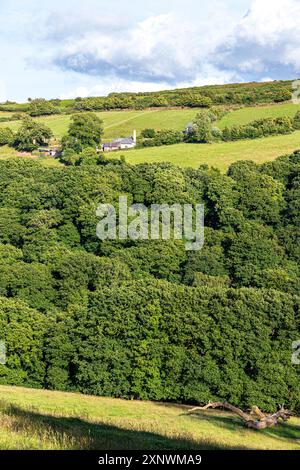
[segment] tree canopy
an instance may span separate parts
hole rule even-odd
[[[35,161],[16,159],[0,162],[0,330],[7,347],[7,364],[0,364],[0,382],[127,398],[204,403],[210,400],[225,401],[244,408],[256,405],[270,413],[283,403],[289,408],[300,411],[299,367],[291,362],[293,341],[299,340],[300,244],[299,218],[300,184],[300,151],[260,166],[248,161],[234,163],[225,175],[206,166],[195,169],[177,167],[169,163],[154,163],[131,166],[123,160],[96,160],[95,146],[85,146],[80,154],[83,164],[54,168],[45,168]],[[184,203],[205,205],[205,243],[202,251],[186,252],[183,240],[99,240],[96,235],[98,203],[118,204],[119,194],[126,194],[131,202],[146,205]]]
[[[23,121],[21,126],[18,130],[14,136],[12,144],[15,148],[19,150],[30,151],[37,149],[39,146],[43,146],[47,145],[53,134],[50,128],[43,124],[33,120],[32,118],[26,117]]]
[[[79,154],[84,148],[89,147],[95,148],[99,146],[101,142],[101,138],[103,133],[103,122],[96,114],[92,113],[80,113],[72,116],[67,135],[62,139],[62,145],[64,149],[72,149]]]

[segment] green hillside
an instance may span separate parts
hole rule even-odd
[[[284,136],[274,136],[261,139],[219,143],[215,144],[181,144],[115,152],[108,154],[109,158],[119,158],[124,155],[128,163],[157,162],[169,161],[181,167],[189,167],[198,168],[200,165],[205,164],[219,168],[222,172],[226,171],[230,164],[239,160],[252,160],[258,163],[274,160],[278,156],[291,153],[300,148],[300,131],[297,131],[292,134]],[[17,152],[10,147],[0,147],[0,159],[10,158],[17,155]],[[45,166],[61,166],[60,162],[52,157],[44,158],[39,157],[39,161]],[[20,158],[33,158],[35,157],[22,157]]]
[[[292,118],[295,116],[296,112],[300,110],[300,105],[296,105],[292,103],[287,103],[283,104],[271,105],[265,106],[247,107],[236,110],[231,112],[227,114],[217,123],[220,128],[229,127],[235,125],[241,125],[246,124],[257,119],[282,117],[282,116],[286,115]]]
[[[179,130],[184,129],[185,125],[194,119],[200,109],[194,108],[179,108],[175,109],[157,108],[156,109],[138,110],[110,111],[97,112],[96,114],[101,117],[104,123],[104,139],[112,139],[117,137],[130,135],[135,128],[139,134],[144,128],[153,128],[156,130],[166,129]],[[238,124],[246,124],[256,119],[271,117],[273,118],[286,115],[292,117],[300,110],[300,105],[295,105],[290,103],[276,105],[245,107],[228,113],[216,124],[221,128]],[[60,139],[67,131],[70,120],[70,115],[66,114],[35,118],[50,127],[54,134],[56,139]],[[9,122],[0,122],[0,127],[9,127],[15,131],[19,128],[21,121],[11,121]],[[0,117],[10,117],[12,113],[0,112]]]
[[[95,449],[99,450],[124,449],[160,450],[208,449],[300,449],[300,418],[294,418],[290,422],[268,430],[258,432],[246,429],[238,418],[230,413],[219,411],[208,411],[198,414],[188,415],[189,406],[94,397],[76,394],[0,386],[0,449],[71,449]]]
[[[292,81],[275,81],[271,82],[258,82],[242,83],[219,85],[212,85],[151,92],[137,93],[111,93],[106,97],[94,97],[80,98],[73,100],[61,101],[60,106],[63,111],[66,107],[70,109],[85,110],[92,110],[97,111],[111,109],[146,109],[150,107],[175,106],[179,108],[183,106],[194,107],[200,106],[206,107],[212,104],[217,105],[242,105],[248,105],[260,103],[277,103],[290,100],[292,95]]]
[[[197,115],[198,109],[159,109],[139,111],[134,110],[120,111],[109,111],[96,113],[104,121],[104,139],[112,139],[116,137],[130,135],[135,128],[138,133],[143,129],[147,127],[154,128],[158,130],[166,128],[176,130],[184,129],[186,124],[192,120]],[[67,131],[70,120],[70,115],[54,115],[49,117],[42,117],[37,119],[50,127],[57,139],[60,139]],[[0,126],[5,127],[9,127],[13,130],[16,131],[20,125],[20,121],[12,121],[10,122],[1,122]]]
[[[191,166],[196,168],[201,164],[206,164],[217,167],[224,171],[235,161],[243,159],[250,159],[259,163],[271,160],[283,154],[290,153],[300,147],[300,132],[294,132],[293,134],[250,140],[213,144],[181,144],[169,146],[155,147],[129,151],[113,153],[114,158],[124,154],[128,162],[133,163],[160,161],[170,161],[180,166]],[[145,128],[181,130],[185,128],[186,124],[194,119],[200,109],[194,108],[175,109],[155,108],[157,109],[139,110],[109,111],[95,113],[103,119],[104,125],[104,140],[130,135],[135,128],[138,134]],[[300,108],[300,106],[290,103],[273,105],[249,107],[242,108],[228,113],[216,124],[220,127],[231,126],[239,124],[245,124],[256,119],[270,117],[279,117],[285,115],[293,117]],[[63,114],[44,117],[34,118],[50,127],[56,139],[60,140],[67,131],[70,120],[70,115]],[[0,147],[0,158],[7,158],[17,154],[14,150],[4,147]],[[22,121],[11,121],[9,122],[0,122],[0,127],[9,127],[16,132]],[[43,163],[47,166],[56,166],[58,162],[52,159],[44,159]],[[2,112],[0,117],[7,117],[7,113]]]
[[[225,172],[229,165],[238,160],[252,160],[257,163],[261,163],[272,160],[281,155],[288,154],[300,148],[300,130],[288,135],[267,137],[262,139],[237,141],[212,144],[182,144],[133,150],[115,152],[111,155],[118,158],[122,155],[124,155],[128,163],[157,162],[168,161],[183,167],[190,167],[197,168],[202,164],[207,164],[215,167]]]

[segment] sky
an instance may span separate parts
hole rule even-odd
[[[300,0],[139,0],[42,0],[0,0],[0,102],[8,99],[23,102],[30,98],[68,98],[106,95],[111,92],[134,91],[149,91],[211,84],[300,78]]]

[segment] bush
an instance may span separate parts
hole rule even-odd
[[[268,118],[257,120],[245,125],[241,125],[233,126],[230,128],[226,127],[223,131],[223,141],[234,141],[244,139],[254,139],[267,136],[273,135],[288,134],[293,132],[293,126],[292,122],[289,117],[285,116],[284,117],[272,118]]]
[[[300,111],[297,111],[297,112],[293,120],[293,128],[296,130],[300,130]]]
[[[191,99],[187,104],[191,107],[209,108],[211,107],[213,103],[211,98],[209,97],[203,96],[199,95],[201,96],[196,96]]]
[[[216,141],[221,141],[223,137],[222,130],[217,127],[212,127],[211,133],[212,135],[213,140]]]
[[[9,128],[0,128],[0,146],[6,145],[10,145],[13,141],[14,136],[12,130]]]
[[[139,143],[143,147],[150,147],[155,146],[170,145],[179,143],[183,141],[183,133],[181,132],[170,130],[163,130],[159,131],[156,131],[153,138],[145,138]],[[148,135],[153,133],[149,133],[148,131],[153,131],[150,129],[146,131]]]
[[[144,138],[154,138],[156,134],[156,131],[155,130],[151,128],[146,128],[148,129],[143,129],[141,132],[141,136]]]
[[[35,99],[30,102],[28,114],[33,117],[41,116],[45,115],[58,114],[61,112],[59,107],[54,104],[52,103],[54,102],[46,101],[45,99],[39,98],[41,99]]]
[[[221,85],[198,87],[166,91],[145,93],[112,93],[107,97],[98,97],[78,98],[74,101],[73,108],[79,111],[84,111],[118,109],[138,109],[140,110],[153,107],[193,107],[209,108],[214,105],[252,105],[256,103],[275,103],[290,100],[292,92],[292,82],[276,81],[278,82]]]
[[[23,113],[24,114],[20,113],[13,113],[11,117],[12,122],[13,121],[17,120],[21,120],[25,118],[27,116]]]
[[[277,103],[291,100],[292,98],[292,93],[289,89],[285,88],[275,93],[274,98],[274,102]]]

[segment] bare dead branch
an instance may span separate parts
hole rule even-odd
[[[249,414],[234,406],[226,402],[209,402],[208,404],[202,407],[195,407],[188,411],[188,413],[192,413],[196,411],[204,411],[209,409],[222,408],[227,409],[236,414],[242,419],[247,427],[258,430],[277,425],[279,420],[287,421],[294,414],[290,411],[286,410],[282,407],[275,413],[271,415],[266,415],[256,406],[251,407],[251,413]]]

